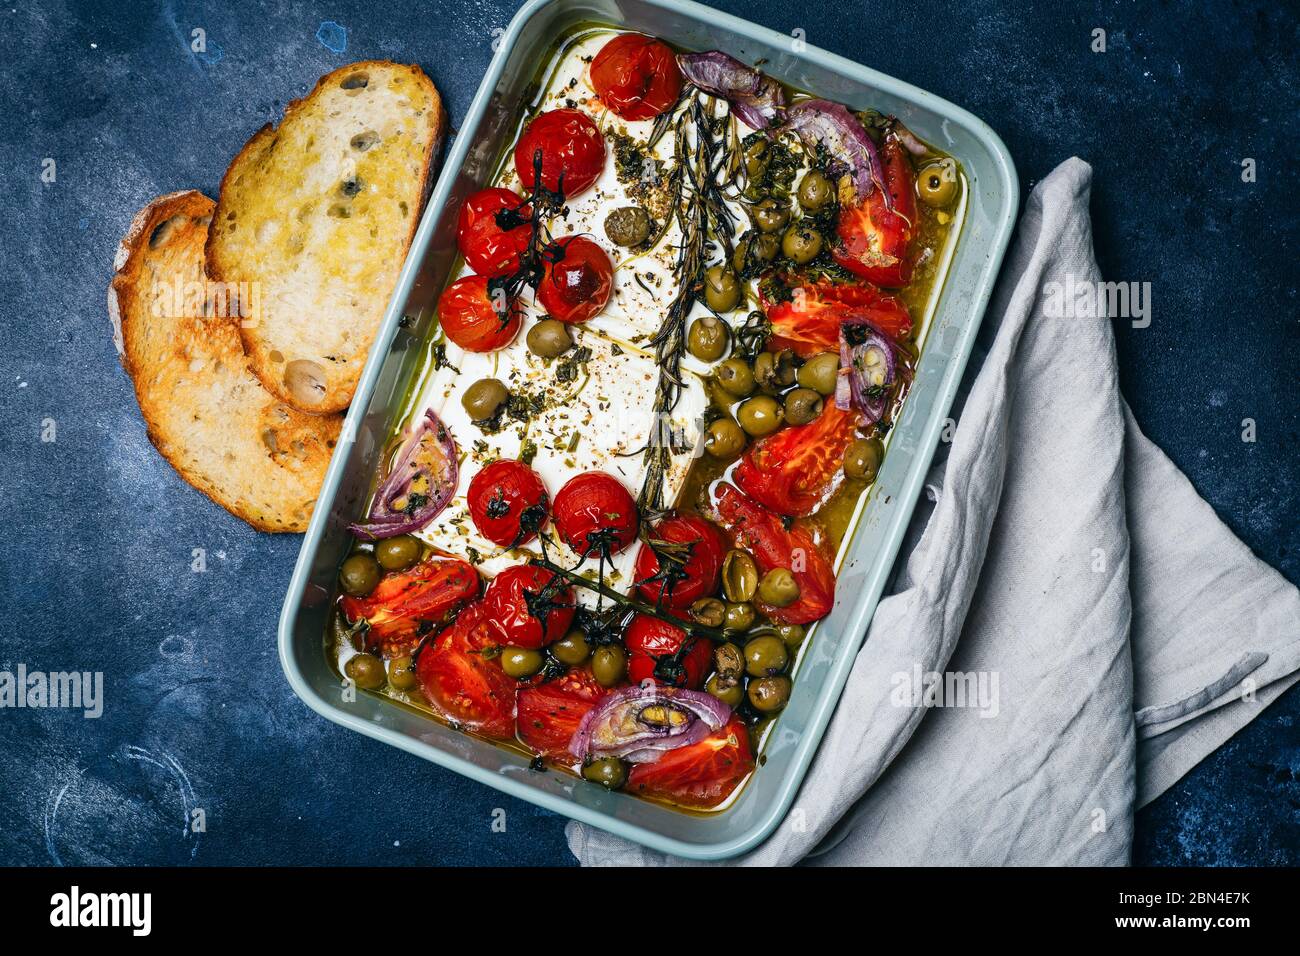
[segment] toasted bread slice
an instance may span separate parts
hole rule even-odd
[[[270,392],[298,409],[317,413],[339,411],[348,406],[412,239],[432,183],[433,166],[447,123],[436,87],[418,67],[367,60],[344,67],[324,76],[308,96],[289,104],[278,128],[262,127],[236,157],[224,176],[206,251],[207,275],[226,284],[251,283],[239,331],[254,372]]]
[[[304,532],[341,427],[341,415],[307,415],[289,407],[263,388],[248,368],[237,330],[237,318],[229,317],[215,288],[205,281],[203,253],[214,203],[198,192],[186,191],[158,197],[136,216],[117,251],[108,302],[121,360],[133,382],[150,440],[186,481],[261,531]]]

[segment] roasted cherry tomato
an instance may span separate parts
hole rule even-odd
[[[628,680],[637,685],[647,679],[653,679],[656,683],[699,690],[712,665],[712,644],[707,638],[694,638],[686,652],[679,661],[671,660],[689,638],[685,630],[648,615],[637,614],[629,625],[624,635],[624,643],[628,653]]]
[[[516,647],[537,649],[553,642],[566,635],[575,613],[573,589],[555,580],[552,572],[531,564],[522,564],[506,568],[488,584],[482,603],[491,627],[499,636],[499,643]]]
[[[728,797],[753,769],[754,762],[749,743],[748,730],[738,717],[733,717],[729,722],[698,743],[665,752],[656,762],[635,764],[630,772],[624,790],[643,796],[661,798],[683,806],[701,809],[715,808]]]
[[[750,551],[764,574],[777,567],[790,570],[800,590],[800,597],[788,606],[779,608],[758,602],[758,606],[770,619],[783,624],[806,624],[820,619],[830,612],[834,601],[835,576],[831,564],[807,529],[796,525],[787,529],[780,517],[724,481],[718,485],[715,502],[719,522],[729,533],[735,546]]]
[[[568,751],[569,744],[582,719],[607,691],[592,676],[590,667],[571,668],[559,677],[520,688],[517,698],[517,727],[519,739],[532,751],[543,756],[575,762]]]
[[[781,515],[804,516],[812,513],[825,499],[840,472],[845,451],[857,437],[857,428],[863,417],[855,410],[842,410],[828,400],[818,418],[807,424],[787,427],[749,446],[733,473],[733,481],[750,497]]]
[[[459,614],[454,622],[424,648],[417,658],[416,674],[425,696],[436,709],[447,718],[470,730],[495,739],[511,739],[514,735],[514,713],[516,682],[505,674],[489,652],[498,644],[489,623],[483,605],[479,603],[471,606]]]
[[[434,558],[415,565],[404,572],[386,574],[371,594],[364,598],[344,597],[341,601],[342,609],[352,623],[364,618],[370,626],[365,635],[367,651],[379,651],[386,659],[409,653],[425,631],[442,626],[454,613],[479,595],[480,578],[474,567],[458,559]]]
[[[539,153],[541,157],[541,183],[545,189],[571,197],[582,193],[596,182],[604,168],[606,149],[600,130],[586,114],[576,109],[558,109],[542,113],[529,123],[516,145],[514,155],[516,171],[523,186],[531,190],[536,184],[534,164]]]
[[[625,120],[647,120],[659,115],[675,103],[681,91],[683,78],[674,53],[662,42],[640,34],[626,33],[609,40],[596,55],[589,66],[592,88],[611,111]]]
[[[532,232],[529,222],[531,211],[515,192],[503,188],[488,188],[472,195],[462,205],[458,220],[457,241],[461,253],[475,273],[489,277],[502,277],[519,270],[521,254],[528,248]]]
[[[725,547],[721,535],[711,522],[697,515],[682,514],[671,516],[658,523],[650,534],[652,540],[665,542],[668,570],[667,576],[660,576],[661,563],[655,549],[643,543],[637,557],[635,572],[641,594],[650,602],[659,603],[662,594],[662,606],[678,609],[685,608],[698,599],[712,594],[718,587]],[[671,559],[673,552],[688,558],[683,565]]]
[[[458,279],[446,288],[439,299],[438,310],[440,324],[448,339],[467,351],[474,352],[490,352],[504,347],[513,340],[521,325],[521,316],[516,303],[504,299],[504,290],[490,289],[488,277],[481,275],[471,275]],[[497,312],[498,300],[504,311]]]
[[[914,173],[904,147],[895,135],[889,134],[880,149],[884,178],[883,189],[876,188],[865,198],[850,202],[842,201],[837,227],[838,242],[833,251],[835,260],[846,269],[876,284],[893,288],[904,286],[910,281],[914,260],[913,242],[917,224]],[[884,192],[888,192],[892,208],[886,202]]]
[[[556,528],[565,544],[578,555],[585,557],[603,553],[607,556],[621,552],[635,540],[639,526],[639,517],[635,501],[620,481],[605,472],[592,471],[575,476],[562,487],[553,500],[552,513]]]
[[[529,466],[518,460],[502,459],[493,462],[478,472],[470,482],[467,493],[468,506],[475,527],[485,538],[502,547],[516,547],[534,539],[549,512],[549,496],[540,478]]]
[[[771,329],[766,348],[776,352],[789,347],[805,359],[823,351],[838,349],[840,325],[845,318],[864,318],[884,334],[901,339],[911,331],[912,323],[906,308],[900,299],[866,283],[835,284],[823,282],[794,288],[789,300],[778,302],[763,299]]]
[[[583,236],[561,238],[548,246],[544,253],[545,269],[537,289],[537,300],[551,317],[569,323],[585,322],[603,310],[609,299],[613,284],[613,267],[604,250],[595,242]]]

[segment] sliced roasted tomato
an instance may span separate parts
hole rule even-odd
[[[505,290],[490,288],[488,277],[480,275],[469,275],[456,280],[445,289],[439,299],[438,310],[440,324],[448,339],[469,352],[490,352],[504,347],[513,340],[521,325],[521,316],[516,302],[507,300]]]
[[[612,555],[621,552],[635,540],[639,526],[639,515],[635,501],[620,481],[605,472],[589,471],[571,478],[554,497],[552,509],[554,522],[564,543],[579,556]]]
[[[551,317],[569,323],[582,323],[592,318],[604,309],[609,299],[613,285],[613,268],[608,256],[596,242],[583,236],[572,236],[559,239],[548,245],[543,255],[545,262],[543,275],[537,287],[537,301]]]
[[[637,557],[635,572],[641,594],[651,603],[661,603],[666,607],[681,609],[717,590],[725,547],[720,534],[712,523],[697,515],[680,514],[667,517],[655,526],[649,536],[654,546],[643,543]],[[662,565],[656,547],[665,555]]]
[[[549,497],[541,479],[532,468],[518,460],[501,459],[491,463],[479,471],[470,482],[467,494],[467,501],[474,527],[487,539],[502,547],[517,547],[534,539],[549,512]]]
[[[602,134],[590,117],[576,109],[557,109],[542,113],[530,122],[514,148],[514,160],[517,173],[525,189],[533,189],[536,184],[535,164],[540,160],[542,187],[571,198],[593,186],[604,168],[606,149]]]
[[[686,630],[645,614],[638,614],[633,619],[623,636],[628,655],[627,671],[629,680],[636,685],[649,678],[658,683],[695,690],[702,685],[712,662],[712,646],[709,640],[702,638],[689,639]],[[683,655],[676,657],[688,639],[691,643]]]
[[[593,677],[590,667],[571,668],[560,677],[521,688],[517,698],[517,726],[519,739],[535,753],[549,758],[567,758],[569,744],[582,719],[607,691]]]
[[[555,578],[553,573],[535,565],[522,564],[506,568],[489,583],[482,601],[490,626],[498,636],[500,644],[526,648],[540,648],[557,640],[567,632],[575,613],[573,589]]]
[[[835,577],[831,564],[807,529],[796,525],[787,529],[781,518],[728,483],[722,482],[717,486],[715,506],[720,524],[729,532],[736,547],[750,550],[763,574],[777,567],[789,569],[800,589],[800,597],[783,609],[758,602],[758,607],[771,619],[780,623],[805,624],[818,620],[830,612],[834,602]]]
[[[454,623],[422,650],[416,663],[416,674],[425,696],[442,715],[467,729],[491,738],[506,740],[514,737],[514,713],[516,682],[504,673],[492,654],[497,646],[483,606],[480,602],[471,606],[458,615]]]
[[[370,624],[365,636],[367,651],[378,651],[385,657],[395,657],[411,651],[424,633],[442,626],[457,611],[478,595],[480,580],[475,568],[464,561],[448,558],[432,558],[404,571],[385,575],[371,594],[363,598],[344,596],[341,602],[342,610],[353,623],[363,618]]]
[[[517,193],[503,188],[489,188],[478,192],[467,198],[461,208],[458,219],[457,241],[460,251],[475,273],[489,277],[502,277],[519,270],[521,254],[528,248],[532,232],[529,222],[531,212]]]
[[[729,722],[698,743],[665,752],[655,763],[636,764],[631,768],[625,788],[628,792],[667,800],[680,805],[700,809],[709,809],[717,806],[727,799],[754,767],[747,727],[738,717],[733,717]]]
[[[894,288],[905,286],[910,280],[915,258],[913,246],[917,223],[914,176],[906,151],[896,135],[888,135],[880,150],[885,182],[863,199],[853,196],[841,196],[841,208],[837,226],[838,241],[833,251],[836,261],[851,272],[879,285]]]
[[[672,50],[662,42],[641,34],[626,33],[609,40],[595,56],[590,65],[590,76],[593,89],[611,111],[625,120],[647,120],[659,115],[675,103],[683,86],[683,77]]]
[[[864,318],[886,335],[901,339],[910,334],[912,322],[905,306],[899,298],[867,283],[820,283],[793,287],[789,300],[777,302],[765,298],[763,302],[771,328],[767,346],[770,350],[791,349],[806,359],[821,352],[838,349],[840,325],[848,317]]]
[[[733,481],[750,497],[781,515],[804,516],[811,514],[834,488],[837,477],[841,475],[844,454],[856,437],[862,416],[856,409],[842,410],[828,400],[817,419],[807,424],[787,427],[749,446],[733,473]]]

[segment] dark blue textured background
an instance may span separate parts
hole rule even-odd
[[[316,718],[289,691],[276,660],[273,631],[299,539],[258,535],[182,483],[148,444],[129,383],[115,360],[104,303],[114,246],[134,212],[156,194],[195,186],[212,196],[226,164],[248,136],[332,68],[358,58],[418,61],[439,85],[455,123],[464,115],[514,0],[427,2],[48,3],[0,7],[0,168],[6,202],[0,220],[3,319],[0,502],[6,540],[0,550],[0,667],[103,670],[109,707],[100,721],[61,711],[0,711],[0,863],[569,863],[560,819]],[[1124,390],[1143,426],[1254,551],[1298,581],[1297,358],[1297,22],[1294,5],[1257,2],[1033,4],[971,0],[944,5],[908,0],[793,5],[772,0],[742,0],[727,9],[925,87],[974,111],[1002,135],[1017,162],[1024,191],[1072,153],[1093,163],[1097,255],[1107,279],[1152,282],[1155,312],[1149,329],[1118,328]],[[1138,818],[1138,863],[1240,864],[1300,863],[1300,689],[1292,691]],[[182,806],[206,810],[208,833],[182,837]],[[1088,49],[1094,27],[1108,31],[1106,54]],[[1258,182],[1241,182],[1242,158],[1257,160]],[[191,572],[191,549],[207,549],[207,572]],[[1257,420],[1258,442],[1239,440],[1244,417]],[[207,53],[190,52],[193,28],[206,30]],[[57,183],[40,182],[44,158],[56,159]],[[44,418],[58,423],[55,443],[38,440]],[[496,807],[506,809],[505,833],[491,831]]]

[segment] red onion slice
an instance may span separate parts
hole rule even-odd
[[[432,410],[428,410],[420,424],[404,442],[403,449],[379,487],[366,520],[349,526],[353,534],[364,540],[375,540],[409,533],[424,527],[445,508],[455,494],[458,477],[458,449],[449,431]]]
[[[801,101],[788,111],[788,126],[798,134],[806,149],[812,154],[818,146],[823,147],[832,162],[831,173],[837,175],[848,172],[852,179],[859,201],[865,199],[874,188],[881,187],[887,207],[892,208],[892,201],[887,190],[883,190],[883,169],[877,148],[860,121],[843,105],[820,99]]]
[[[889,400],[889,394],[898,377],[897,346],[865,319],[850,317],[843,320],[840,327],[840,350],[841,366],[836,385],[835,398],[837,407],[843,410],[856,407],[873,423],[882,419]]]
[[[715,50],[701,53],[680,54],[677,59],[680,68],[688,80],[705,92],[727,100],[738,119],[755,129],[765,129],[784,119],[785,96],[780,84],[763,73],[720,51]]]
[[[570,753],[582,760],[592,755],[621,757],[634,763],[653,763],[665,752],[699,742],[730,719],[731,708],[709,694],[654,684],[648,680],[644,685],[623,688],[608,695],[584,717],[570,742]]]

